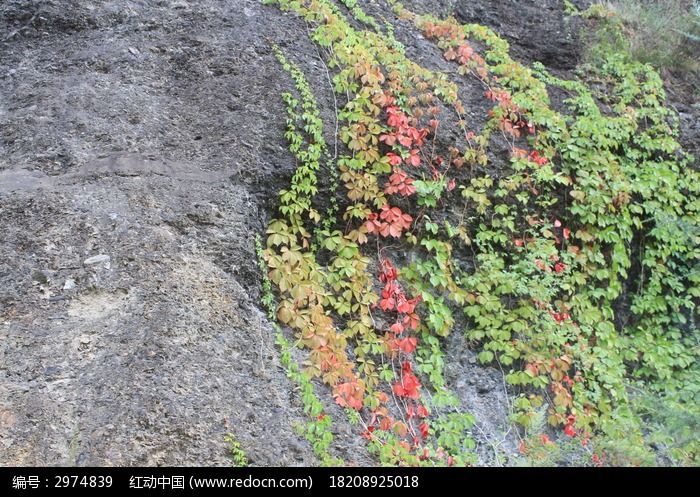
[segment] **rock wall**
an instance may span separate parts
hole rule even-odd
[[[283,47],[305,71],[327,118],[332,120],[332,94],[303,22],[255,0],[40,0],[6,0],[0,6],[0,316],[0,465],[229,465],[223,436],[232,431],[254,465],[317,464],[310,447],[293,428],[305,420],[300,401],[279,363],[270,325],[259,308],[260,287],[253,245],[254,236],[263,230],[279,189],[287,183],[295,166],[284,141],[285,114],[280,96],[291,84],[272,54],[271,41]],[[560,1],[406,1],[407,7],[442,14],[453,11],[461,21],[487,23],[510,39],[517,58],[542,61],[555,71],[571,70],[579,58],[578,27],[565,19]],[[505,429],[508,408],[500,371],[479,366],[461,338],[453,336],[447,375],[464,402],[471,406],[479,424],[482,463],[496,463],[487,444],[500,440],[506,452],[516,450]],[[371,464],[350,426],[336,425],[335,454],[352,464]],[[697,109],[686,105],[683,124],[689,142],[697,139]],[[399,30],[396,34],[417,56],[424,42],[412,32]],[[445,63],[435,49],[420,62],[440,69]],[[367,11],[379,8],[370,0]]]

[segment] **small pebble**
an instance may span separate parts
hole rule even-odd
[[[109,262],[110,258],[108,255],[101,254],[89,258],[84,261],[84,265],[93,265],[102,263],[107,262]]]

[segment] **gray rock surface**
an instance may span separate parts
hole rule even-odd
[[[223,436],[232,431],[254,465],[316,464],[310,445],[299,440],[292,426],[305,420],[298,399],[278,362],[271,328],[258,308],[258,275],[253,256],[252,237],[265,226],[265,211],[293,166],[283,141],[283,109],[278,95],[289,85],[270,53],[268,38],[298,42],[300,52],[315,53],[298,33],[301,24],[255,1],[9,1],[0,4],[0,277],[0,464],[38,465],[229,465]]]

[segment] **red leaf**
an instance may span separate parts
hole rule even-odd
[[[398,226],[394,224],[390,224],[389,227],[389,235],[395,238],[399,238],[401,235],[401,228]]]
[[[410,136],[406,135],[400,135],[399,137],[398,135],[398,140],[401,145],[408,148],[409,147],[413,144],[413,140]]]
[[[540,166],[544,165],[548,163],[548,159],[547,158],[540,155],[538,151],[532,151],[529,156],[530,160]]]
[[[405,298],[400,298],[398,301],[397,307],[397,311],[400,313],[408,313],[412,311],[412,307]]]
[[[564,429],[564,433],[568,436],[571,437],[575,437],[576,435],[576,431],[573,425],[575,425],[574,424],[576,420],[576,416],[572,414],[567,417],[567,422]]]
[[[387,153],[386,157],[389,159],[389,163],[393,166],[397,166],[401,164],[402,160],[402,158],[396,154],[392,153]]]
[[[466,64],[470,60],[474,53],[472,47],[467,44],[463,44],[458,47],[459,61],[462,64]]]
[[[414,186],[412,186],[414,180],[408,177],[404,170],[396,168],[393,173],[389,178],[389,185],[385,189],[385,193],[390,194],[400,193],[403,196],[409,196],[416,191]]]
[[[405,392],[406,392],[402,384],[397,382],[393,384],[392,389],[395,395],[403,397],[404,395],[405,397]]]
[[[411,178],[408,178],[399,190],[399,193],[403,196],[409,196],[415,193],[416,189],[413,185],[413,181],[415,181]]]
[[[418,130],[415,128],[410,128],[408,131],[414,141],[416,146],[422,146],[426,137],[427,137],[429,132],[428,129],[424,129]]]
[[[428,437],[429,433],[429,427],[428,423],[424,421],[425,422],[420,423],[419,428],[422,438],[425,439]]]
[[[404,331],[404,326],[400,323],[397,322],[397,323],[392,324],[390,328],[393,333],[400,334]]]
[[[417,313],[411,313],[413,314],[408,314],[404,317],[403,322],[404,325],[411,329],[416,330],[418,327],[420,323],[420,319]]]
[[[389,298],[380,300],[380,308],[385,311],[393,310],[395,306],[395,302],[394,298]]]
[[[393,106],[387,108],[387,112],[388,116],[387,123],[391,126],[397,128],[407,125],[407,116],[397,107]]]
[[[388,259],[381,259],[381,269],[380,280],[383,282],[387,282],[386,289],[392,292],[396,291],[396,285],[392,282],[397,278],[398,274],[396,270]],[[373,213],[375,216],[377,215]]]
[[[513,146],[512,153],[513,157],[517,159],[522,159],[526,157],[528,155],[526,150],[520,148],[514,147]]]
[[[364,394],[363,389],[357,381],[358,380],[354,380],[344,383],[337,384],[334,388],[334,395],[336,403],[342,407],[348,407],[357,410],[362,409],[363,403],[363,396]]]
[[[387,431],[391,429],[392,422],[391,418],[387,417],[383,417],[385,418],[382,418],[379,424],[379,428],[384,431]]]
[[[415,167],[419,167],[421,160],[420,156],[420,152],[418,149],[414,149],[410,151],[410,155],[407,159],[407,163]]]
[[[395,284],[393,281],[389,281],[382,290],[381,296],[384,299],[390,298],[395,292]]]
[[[396,395],[403,397],[411,398],[417,400],[420,398],[419,387],[420,389],[420,384],[416,376],[409,372],[404,371],[401,381],[394,383],[393,390]]]
[[[385,143],[385,144],[389,146],[393,146],[396,142],[397,138],[395,134],[384,134],[380,136],[379,140]]]
[[[417,339],[414,337],[407,337],[398,341],[398,345],[401,350],[407,354],[411,354],[415,351],[417,344]]]

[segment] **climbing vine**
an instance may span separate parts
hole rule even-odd
[[[521,427],[523,453],[545,450],[563,440],[577,442],[593,463],[648,463],[653,460],[639,416],[631,402],[630,387],[663,390],[698,361],[698,337],[694,323],[699,285],[698,175],[678,143],[674,114],[664,106],[664,84],[653,69],[618,54],[602,53],[595,65],[581,68],[578,80],[558,79],[537,63],[531,69],[510,58],[508,44],[489,28],[413,14],[396,1],[388,2],[400,23],[409,24],[438,47],[460,76],[454,81],[411,60],[389,24],[377,22],[356,0],[265,0],[303,18],[326,63],[337,100],[339,152],[331,159],[318,105],[304,73],[277,47],[274,53],[294,83],[294,92],[281,96],[287,108],[286,138],[297,165],[289,187],[280,193],[279,215],[268,226],[266,247],[261,251],[276,295],[275,315],[307,352],[304,374],[322,379],[384,464],[462,465],[475,463],[474,419],[445,382],[445,337],[458,330],[473,345],[481,362],[503,367],[513,405],[512,421]],[[458,87],[480,92],[488,109],[483,124],[470,123]],[[553,107],[548,96],[554,87],[568,95],[561,109]],[[319,184],[327,182],[331,198],[319,198]],[[449,122],[459,131],[456,135],[443,131]]]

